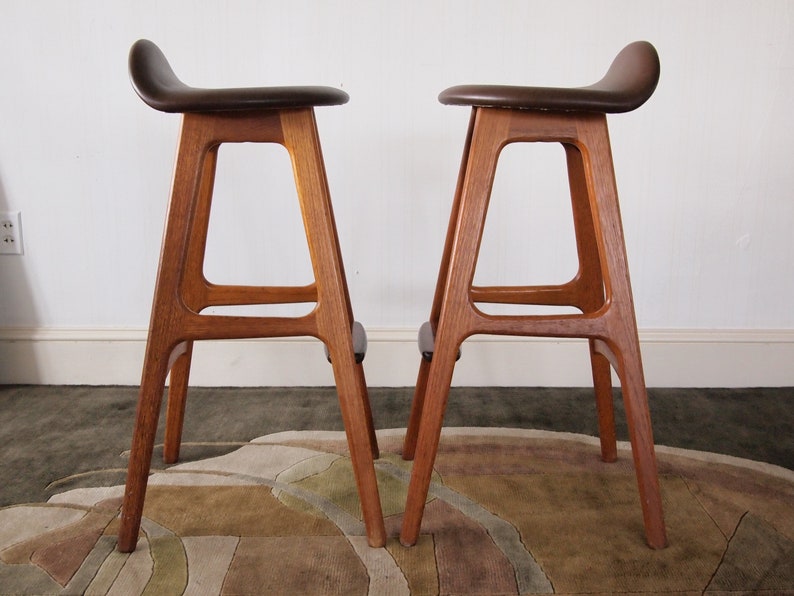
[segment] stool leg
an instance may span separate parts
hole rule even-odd
[[[217,164],[218,144],[208,150],[204,158],[200,184],[194,210],[193,222],[188,240],[188,246],[182,279],[181,296],[186,305],[195,312],[200,312],[206,305],[206,294],[207,282],[204,276],[203,269],[213,190]],[[166,413],[163,456],[164,463],[171,464],[179,460],[193,349],[193,342],[186,342],[186,349],[171,368]]]
[[[375,429],[373,415],[367,387],[366,380],[362,363],[357,363],[355,366],[356,377],[358,382],[358,393],[361,397],[361,406],[364,412],[365,420],[369,438],[370,452],[373,459],[378,459],[380,456],[379,448]]]
[[[638,341],[633,348],[626,352],[637,355],[632,358],[618,357],[623,360],[623,373],[620,377],[634,461],[643,513],[647,542],[650,547],[660,549],[667,546],[667,541],[662,504],[647,395],[639,358]]]
[[[584,313],[593,313],[603,306],[605,301],[602,267],[596,235],[584,161],[580,149],[572,144],[564,144],[566,157],[579,264],[579,271],[577,277],[577,305]],[[592,338],[589,345],[593,381],[594,385],[602,460],[606,462],[614,462],[617,458],[617,450],[612,389],[611,370],[609,361],[595,350]]]
[[[428,365],[429,371],[424,399],[424,405],[415,448],[414,460],[400,536],[400,542],[405,546],[412,546],[417,542],[432,475],[433,467],[438,449],[445,411],[448,400],[449,392],[460,342],[446,337],[443,329],[440,325],[436,339],[436,343],[432,361],[428,363],[423,362],[422,366]]]
[[[611,351],[620,380],[632,452],[643,516],[647,543],[651,548],[660,549],[667,547],[667,540],[654,446],[652,428],[638,342],[636,334],[627,329],[617,341],[612,341],[606,351]]]
[[[200,178],[206,150],[202,138],[186,117],[183,122],[175,172],[153,302],[151,321],[144,362],[140,392],[133,435],[118,538],[118,549],[122,552],[133,552],[137,543],[157,426],[166,378],[171,367],[188,349],[187,343],[175,338],[181,325],[182,305],[177,300],[180,276],[187,254],[190,235],[191,218],[199,192]]]
[[[131,448],[118,537],[118,550],[122,552],[132,552],[137,544],[153,450],[165,382],[168,372],[168,364],[172,350],[164,340],[164,335],[148,340]]]
[[[653,548],[664,548],[667,544],[650,417],[630,281],[607,126],[606,116],[584,120],[579,124],[579,133],[584,145],[590,148],[590,173],[594,196],[592,208],[601,231],[599,252],[603,255],[610,288],[611,304],[606,316],[610,338],[604,342],[596,340],[596,348],[609,358],[617,370],[621,383],[631,445],[644,519],[647,543]]]
[[[469,298],[470,287],[474,276],[495,171],[502,140],[510,124],[509,112],[498,110],[487,115],[481,110],[475,109],[459,178],[459,190],[456,194],[441,271],[444,276],[439,282],[437,297],[439,312],[433,357],[429,368],[411,478],[409,485],[400,539],[402,544],[408,546],[415,544],[418,538],[441,433],[446,406],[460,344],[473,331],[472,308]]]
[[[418,374],[407,428],[403,446],[402,457],[403,460],[410,461],[414,459],[418,435],[424,407],[425,398],[427,391],[427,385],[431,362],[427,362],[423,357],[420,362],[420,366]]]
[[[179,458],[189,380],[190,369],[192,358],[193,342],[186,342],[185,352],[177,358],[170,372],[170,379],[167,397],[166,420],[164,438],[163,461],[168,464],[176,463]]]
[[[316,311],[318,334],[326,344],[330,355],[345,429],[369,544],[374,547],[382,547],[387,540],[372,455],[377,453],[376,437],[362,367],[355,363],[352,333],[353,318],[319,140],[313,109],[283,111],[281,119],[284,132],[284,143],[292,158],[295,180],[316,281],[318,298]]]
[[[363,517],[369,544],[373,547],[383,547],[386,541],[386,534],[373,459],[373,436],[371,430],[371,420],[367,415],[369,408],[364,406],[368,401],[366,393],[362,391],[361,376],[358,372],[352,348],[352,338],[339,334],[333,338],[325,340],[330,353],[343,421],[346,431],[352,465],[357,484]]]
[[[457,180],[439,271],[431,310],[430,319],[435,332],[444,301],[445,283],[448,273],[450,260],[452,255],[454,234],[459,215],[461,198],[470,151],[472,137],[474,132],[477,110],[472,109],[471,113]],[[421,358],[414,395],[403,447],[402,458],[407,461],[413,460],[416,449],[417,440],[423,412],[431,363]]]
[[[594,345],[594,340],[590,339],[589,346],[597,415],[602,461],[609,463],[617,461],[617,446],[614,409],[614,401],[612,390],[611,366],[608,360],[601,354],[596,351]]]

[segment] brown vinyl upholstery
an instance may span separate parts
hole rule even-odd
[[[627,46],[616,56],[604,77],[596,83],[585,87],[567,88],[499,85],[462,85],[449,88],[438,95],[441,104],[522,109],[599,112],[604,113],[622,113],[637,109],[651,97],[657,85],[660,74],[660,61],[654,46],[644,41],[638,41]]]
[[[331,87],[315,86],[287,86],[208,89],[188,86],[177,77],[159,47],[151,41],[143,39],[134,43],[129,54],[129,73],[135,91],[145,103],[156,110],[172,113],[275,109],[343,105],[350,97],[343,91]]]

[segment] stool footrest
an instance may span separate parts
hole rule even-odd
[[[353,348],[355,357],[355,362],[358,364],[362,363],[365,358],[368,344],[366,331],[362,324],[354,320],[351,331],[352,331]],[[326,345],[325,347],[325,354],[329,363],[331,363],[330,353]]]
[[[478,303],[552,306],[563,306],[574,307],[584,310],[580,305],[582,291],[576,279],[565,284],[557,285],[527,286],[472,286],[470,294],[473,302]]]
[[[292,304],[317,302],[317,290],[316,283],[300,286],[261,286],[221,285],[208,283],[202,307],[217,306],[231,306],[281,304]]]
[[[421,326],[418,333],[418,346],[423,359],[428,362],[431,362],[433,357],[435,342],[435,334],[431,323],[428,321]],[[461,355],[461,350],[459,349],[457,354],[456,361],[460,359]]]

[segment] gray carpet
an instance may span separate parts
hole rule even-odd
[[[0,386],[0,506],[17,503],[45,501],[51,494],[80,483],[79,473],[116,467],[118,479],[122,483],[126,461],[122,455],[129,447],[137,397],[136,387]],[[794,388],[767,388],[759,389],[650,389],[649,393],[656,444],[734,455],[794,469]],[[211,453],[200,442],[246,442],[255,437],[284,430],[343,429],[334,388],[194,388],[189,394],[183,442],[197,444],[184,447],[183,460],[207,457]],[[596,420],[592,389],[526,388],[454,388],[444,423],[448,426],[481,426],[544,429],[596,435]],[[400,428],[406,426],[412,393],[410,388],[371,388],[370,395],[377,428]],[[626,438],[622,406],[616,399],[619,438]],[[156,458],[153,467],[162,465]]]

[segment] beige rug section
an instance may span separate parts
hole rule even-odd
[[[398,457],[403,430],[378,431],[383,456],[376,464],[390,539],[385,550],[367,547],[343,433],[295,432],[261,437],[224,456],[174,466],[151,477],[138,549],[130,555],[115,552],[115,533],[123,486],[100,486],[104,471],[96,471],[97,485],[57,494],[47,502],[0,508],[0,594],[528,594],[794,594],[794,471],[724,456],[659,447],[657,451],[670,546],[661,552],[646,548],[629,447],[621,445],[619,462],[607,465],[599,460],[597,440],[580,435],[509,429],[445,429],[420,539],[414,548],[402,548],[397,541],[410,465]]]

